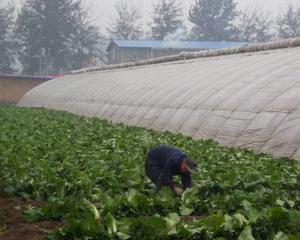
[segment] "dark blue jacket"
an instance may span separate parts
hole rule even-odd
[[[175,185],[173,181],[173,175],[180,175],[184,189],[190,187],[192,184],[190,172],[184,173],[180,171],[180,167],[183,160],[187,157],[184,153],[177,149],[173,147],[165,146],[164,145],[152,149],[148,152],[147,156],[146,167],[146,175],[149,177],[159,190],[163,186],[167,186],[174,187]]]

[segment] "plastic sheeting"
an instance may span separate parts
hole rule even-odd
[[[47,82],[35,88],[25,95],[19,103],[20,106],[44,107],[62,110],[88,116],[94,116],[118,122],[164,131],[180,132],[193,137],[206,139],[212,138],[226,145],[251,148],[259,152],[267,152],[276,155],[300,159],[300,47],[294,47],[256,52],[252,52],[203,58],[149,65],[137,66],[127,68],[103,70],[70,75]]]

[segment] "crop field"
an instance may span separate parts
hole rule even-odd
[[[256,154],[249,150],[224,147],[211,140],[194,140],[179,134],[161,133],[136,127],[131,127],[93,118],[86,118],[63,112],[41,109],[20,108],[11,106],[0,106],[0,194],[9,197],[18,196],[28,200],[44,201],[45,205],[40,208],[31,207],[24,211],[24,218],[28,221],[53,220],[62,222],[64,226],[50,233],[48,239],[199,239],[278,240],[300,240],[300,164],[296,161],[264,154]],[[144,167],[147,148],[161,144],[166,144],[178,147],[199,163],[200,169],[193,177],[194,184],[193,188],[186,190],[181,197],[174,197],[168,187],[157,193],[152,183],[145,177]]]

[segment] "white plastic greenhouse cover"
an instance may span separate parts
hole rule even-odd
[[[296,38],[278,42],[255,45],[230,49],[192,53],[183,53],[172,57],[97,69],[82,70],[70,75],[47,82],[33,89],[22,98],[18,105],[23,106],[45,107],[54,109],[63,110],[87,116],[95,116],[115,122],[123,122],[129,125],[141,126],[157,130],[177,132],[197,138],[207,139],[212,138],[225,145],[251,148],[258,152],[267,152],[279,156],[285,156],[300,160],[300,39]]]

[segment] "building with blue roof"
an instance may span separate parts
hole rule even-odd
[[[117,64],[129,62],[132,62],[149,59],[177,54],[183,51],[198,51],[210,49],[228,48],[233,47],[240,46],[248,44],[247,42],[239,42],[217,41],[174,41],[152,40],[111,40],[107,48],[109,64]]]

